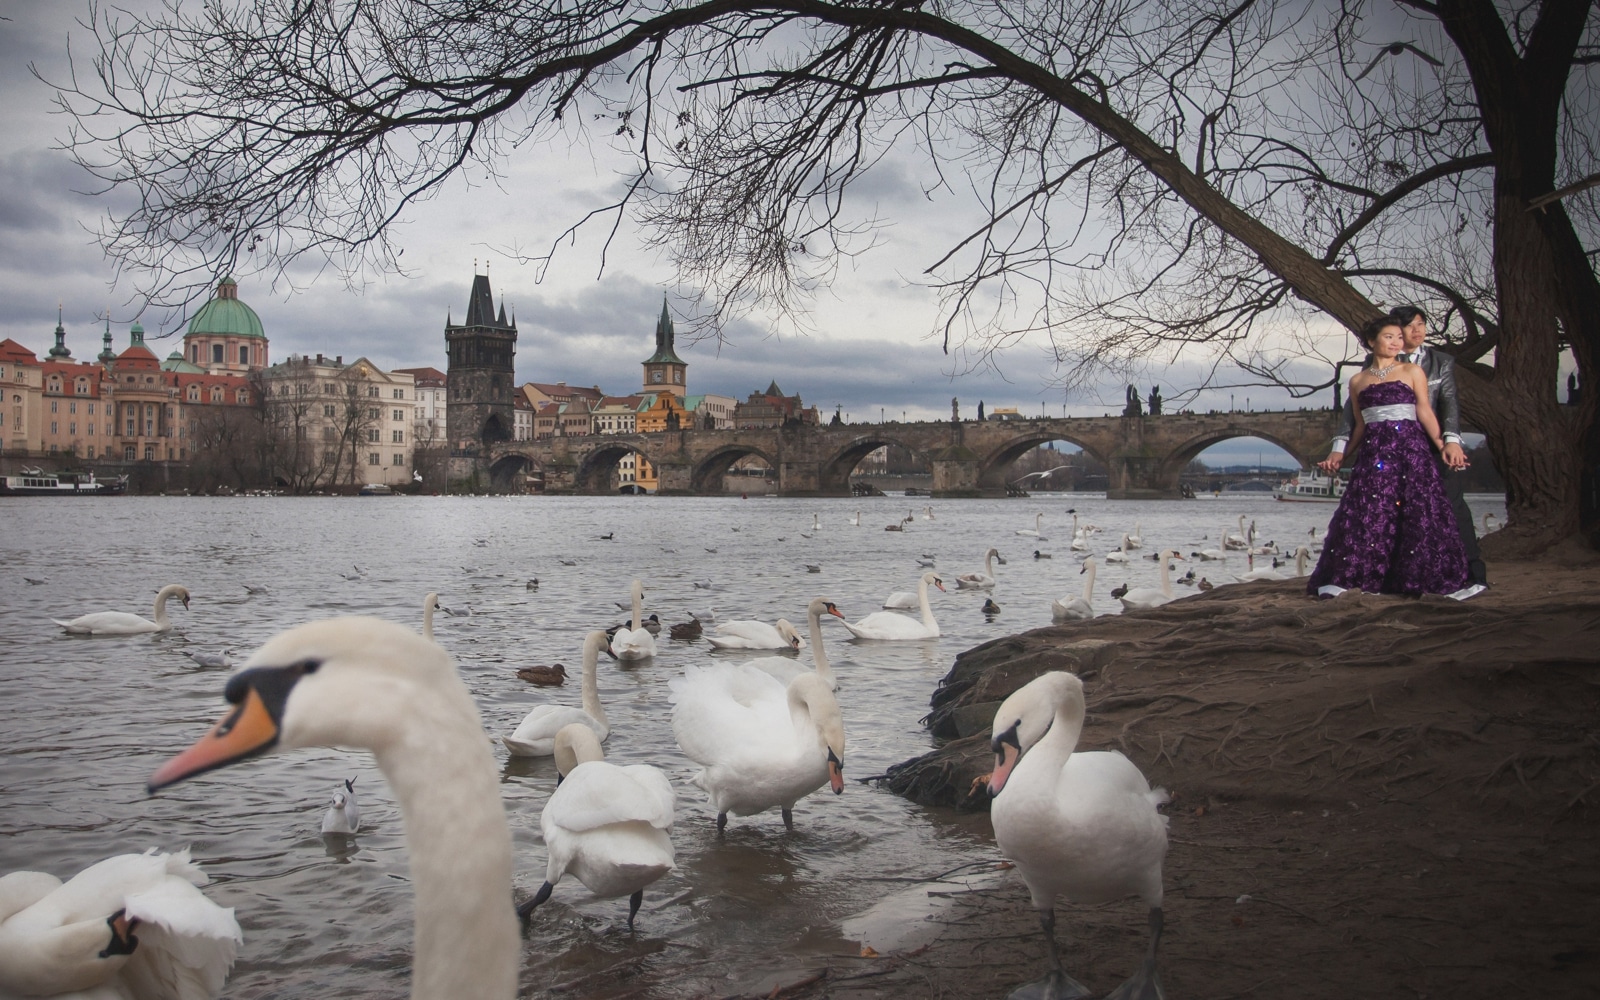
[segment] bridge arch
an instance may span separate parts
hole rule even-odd
[[[1203,451],[1221,442],[1238,438],[1259,438],[1277,446],[1298,460],[1303,468],[1314,464],[1321,456],[1309,454],[1306,449],[1307,442],[1280,435],[1267,428],[1252,426],[1247,428],[1235,425],[1202,432],[1175,446],[1162,461],[1158,474],[1160,488],[1176,491],[1183,470]],[[1326,443],[1319,440],[1316,444]]]
[[[923,449],[916,447],[893,435],[880,432],[869,432],[853,438],[821,462],[819,469],[819,491],[825,495],[848,495],[850,491],[850,475],[864,458],[881,447],[892,446],[904,448],[921,457],[925,457]]]
[[[698,460],[692,469],[689,488],[697,495],[718,495],[723,492],[725,476],[736,461],[749,456],[759,457],[775,472],[779,467],[778,459],[766,449],[748,444],[732,443],[717,448]]]
[[[498,492],[522,492],[523,483],[521,477],[534,473],[542,473],[542,467],[529,456],[518,452],[502,453],[493,461],[488,470],[492,488]]]
[[[1090,443],[1087,437],[1064,432],[1058,427],[1033,429],[1021,428],[1022,432],[1016,438],[1011,438],[980,460],[978,484],[980,489],[988,493],[1000,494],[1006,490],[1005,471],[1010,465],[1027,452],[1050,441],[1063,440],[1079,447],[1086,454],[1100,463],[1109,465],[1107,458],[1096,445]]]
[[[656,464],[647,451],[641,447],[642,441],[634,436],[621,437],[606,435],[595,435],[596,440],[581,454],[574,476],[573,489],[582,494],[612,494],[620,487],[619,465],[627,455],[635,453],[652,464]]]

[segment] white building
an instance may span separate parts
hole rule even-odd
[[[447,406],[448,402],[446,373],[431,367],[395,369],[395,374],[412,375],[415,387],[415,401],[413,435],[416,447],[444,447],[447,442]]]
[[[267,411],[283,439],[292,445],[297,473],[322,486],[409,485],[412,481],[416,395],[415,380],[410,373],[383,371],[364,357],[345,365],[341,357],[294,356],[263,371]]]

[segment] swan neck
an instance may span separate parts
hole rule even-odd
[[[832,678],[831,665],[827,658],[823,641],[820,613],[808,609],[808,616],[809,636],[813,651],[813,657],[816,673],[826,681]]]
[[[929,586],[925,575],[919,582],[918,593],[922,622],[926,628],[932,629],[936,627],[936,623],[932,611],[929,596]]]
[[[596,643],[586,642],[582,667],[581,698],[584,711],[603,726],[608,726],[608,721],[598,696],[597,683],[597,671],[599,650]]]
[[[166,609],[169,593],[167,589],[163,588],[158,594],[155,600],[153,613],[155,624],[162,626],[166,626],[169,621]]]
[[[641,588],[636,585],[633,588],[631,596],[632,602],[632,622],[631,627],[633,631],[638,631],[642,625],[642,597]]]
[[[1044,767],[1050,775],[1059,772],[1073,753],[1080,738],[1084,720],[1083,708],[1080,704],[1075,710],[1069,703],[1058,703],[1050,730],[1025,754],[1024,762],[1032,760],[1034,768]]]
[[[431,641],[434,637],[433,621],[434,619],[434,608],[431,601],[424,609],[423,636]]]
[[[1087,575],[1083,590],[1083,598],[1086,603],[1092,603],[1092,589],[1095,581],[1095,577],[1097,570],[1097,564],[1091,561],[1087,568]]]

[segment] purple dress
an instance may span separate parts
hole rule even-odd
[[[1448,594],[1466,587],[1468,579],[1467,561],[1431,442],[1415,415],[1415,393],[1405,382],[1380,382],[1363,389],[1356,398],[1366,424],[1345,493],[1327,529],[1322,555],[1308,582],[1308,592],[1314,595],[1324,586],[1396,594]]]

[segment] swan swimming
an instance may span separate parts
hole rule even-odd
[[[1048,540],[1042,533],[1042,525],[1043,513],[1037,513],[1035,527],[1031,529],[1020,529],[1015,531],[1016,535],[1036,538],[1041,541]]]
[[[1154,608],[1170,602],[1176,598],[1170,576],[1170,560],[1184,558],[1169,550],[1164,550],[1159,558],[1161,585],[1159,589],[1146,587],[1132,589],[1121,595],[1119,599],[1126,610]]]
[[[1092,603],[1092,589],[1095,581],[1096,565],[1095,560],[1091,557],[1084,560],[1079,574],[1087,574],[1081,596],[1071,596],[1051,601],[1052,621],[1057,622],[1094,618]]]
[[[198,889],[209,881],[186,849],[168,854],[151,852],[110,857],[87,867],[65,883],[45,872],[19,871],[0,877],[0,996],[67,996],[89,1000],[156,997],[211,998],[220,994],[243,937],[232,910],[213,903]],[[167,992],[160,985],[171,984],[183,992]]]
[[[51,619],[68,633],[98,635],[134,635],[169,631],[173,626],[166,613],[167,600],[174,597],[180,599],[185,608],[189,607],[189,593],[185,587],[177,584],[169,584],[161,589],[154,602],[153,622],[131,613],[111,611],[91,613],[68,621]]]
[[[675,796],[667,776],[651,765],[618,766],[605,761],[600,743],[588,727],[574,723],[558,731],[554,744],[559,783],[541,813],[540,828],[548,853],[545,882],[533,897],[516,908],[519,917],[526,922],[536,908],[547,900],[564,875],[570,873],[599,899],[629,896],[628,926],[631,931],[646,888],[676,866],[669,832],[674,821]]]
[[[1300,545],[1295,554],[1295,571],[1292,575],[1275,568],[1264,568],[1251,570],[1236,577],[1238,582],[1268,581],[1284,581],[1305,575],[1310,555],[1309,547]]]
[[[519,757],[550,756],[554,753],[554,737],[564,726],[575,723],[585,725],[594,730],[598,740],[605,741],[609,735],[609,723],[597,693],[597,669],[599,653],[604,650],[610,655],[605,633],[596,629],[588,633],[583,647],[581,695],[583,708],[548,704],[538,705],[528,712],[510,736],[501,737],[510,755]]]
[[[1050,671],[1008,696],[996,713],[991,746],[998,762],[990,777],[991,820],[998,848],[1014,863],[1027,886],[1045,934],[1051,971],[1045,979],[1020,988],[1011,997],[1043,998],[1089,996],[1088,991],[1063,971],[1054,934],[1054,904],[1058,895],[1087,906],[1138,895],[1149,908],[1150,945],[1139,971],[1110,996],[1132,1000],[1162,997],[1154,962],[1163,926],[1162,864],[1167,850],[1167,818],[1157,810],[1170,799],[1164,789],[1152,789],[1138,767],[1117,751],[1077,751],[1085,713],[1082,681],[1071,673]]]
[[[705,636],[708,643],[718,649],[789,649],[797,651],[805,647],[805,641],[790,622],[780,618],[774,626],[757,620],[732,620],[718,625],[713,633]]]
[[[779,806],[785,826],[793,829],[792,805],[826,783],[836,795],[843,792],[844,729],[837,699],[815,672],[803,672],[785,687],[769,675],[745,664],[719,663],[707,666],[690,666],[682,677],[671,680],[672,728],[681,750],[702,768],[691,780],[706,792],[717,815],[717,831],[723,831],[729,814],[746,817]]]
[[[956,584],[958,589],[993,589],[997,583],[994,574],[994,560],[999,554],[996,548],[988,548],[985,557],[985,568],[983,572],[977,572],[961,574],[956,577]]]
[[[654,635],[642,620],[642,609],[643,589],[641,580],[635,579],[631,585],[631,628],[618,628],[610,640],[610,652],[617,659],[627,661],[651,658],[656,655],[657,649]]]
[[[917,590],[921,621],[889,611],[874,612],[856,623],[845,622],[845,626],[857,639],[900,640],[913,640],[939,637],[940,631],[929,604],[928,588],[931,584],[943,592],[944,588],[941,578],[934,572],[929,571],[922,573]]]
[[[410,980],[412,1000],[513,1000],[522,949],[510,889],[513,878],[511,838],[501,801],[499,772],[475,704],[448,653],[407,627],[375,618],[347,617],[306,624],[277,635],[260,648],[227,683],[228,714],[206,736],[153,772],[148,783],[151,792],[196,775],[265,753],[309,747],[342,746],[372,750],[397,799],[404,821],[415,905],[414,958]]]

